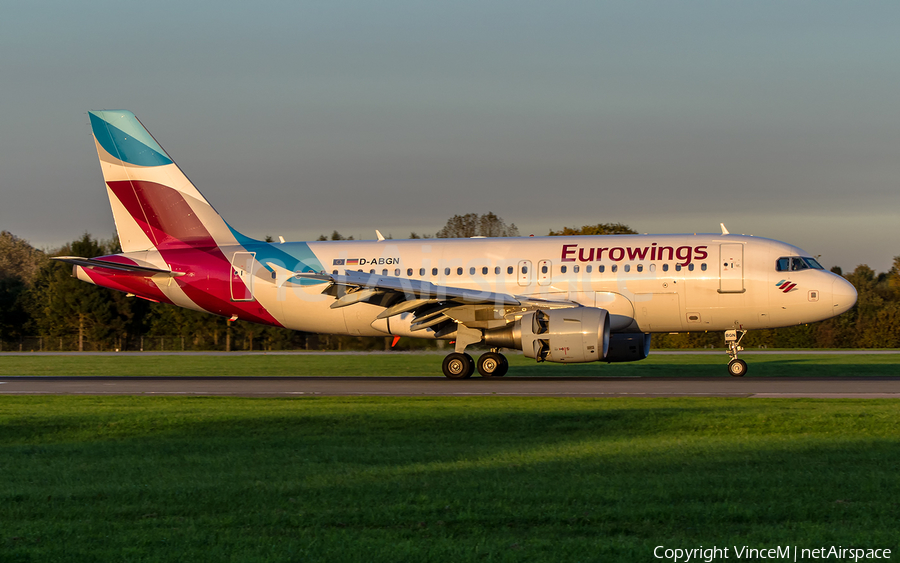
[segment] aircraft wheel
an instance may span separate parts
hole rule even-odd
[[[478,359],[477,367],[480,374],[485,378],[496,377],[502,377],[508,371],[508,362],[505,357],[501,354],[493,352],[487,352]]]
[[[728,371],[732,377],[742,377],[747,373],[748,367],[745,361],[739,359],[735,359],[730,361],[728,365]]]
[[[469,354],[453,352],[447,355],[443,361],[442,369],[445,376],[452,379],[461,379],[471,377],[475,370],[475,362]]]
[[[501,377],[505,375],[508,371],[509,366],[507,358],[503,355],[499,353],[501,360],[501,366],[494,375],[496,377]]]

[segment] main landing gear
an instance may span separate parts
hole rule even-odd
[[[728,371],[732,377],[742,377],[746,374],[748,367],[745,361],[738,359],[738,353],[744,349],[740,344],[747,331],[739,330],[729,330],[725,332],[725,337],[727,352],[731,359],[728,364]]]
[[[495,349],[481,355],[476,362],[469,354],[454,352],[447,355],[443,361],[442,369],[445,376],[452,379],[460,379],[472,377],[476,369],[485,378],[504,376],[508,370],[508,360]]]

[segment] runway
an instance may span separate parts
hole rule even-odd
[[[166,377],[0,377],[0,395],[137,395],[186,396],[288,397],[311,396],[528,396],[579,397],[733,397],[780,398],[900,398],[900,377],[855,378],[733,378],[725,376],[710,378],[610,378],[605,377],[553,378],[512,377],[488,379],[451,380],[441,377],[213,377],[191,378]]]

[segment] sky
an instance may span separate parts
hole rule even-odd
[[[490,0],[441,2],[244,2],[81,2],[5,1],[0,32],[0,227],[47,250],[87,233],[107,239],[115,232],[90,131],[88,109],[131,109],[227,221],[248,236],[309,240],[336,230],[356,238],[375,238],[375,228],[396,238],[438,231],[453,214],[494,212],[526,234],[602,222],[622,222],[643,233],[718,232],[722,221],[731,232],[784,240],[847,270],[863,263],[886,272],[900,248],[900,6],[886,2],[495,2]]]

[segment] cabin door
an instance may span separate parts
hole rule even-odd
[[[719,293],[744,293],[744,287],[743,268],[742,268],[744,244],[721,244],[719,265],[720,269],[720,284]]]
[[[247,252],[236,252],[233,256],[231,264],[230,287],[231,285],[231,301],[253,301],[253,266],[255,262],[255,253]]]

